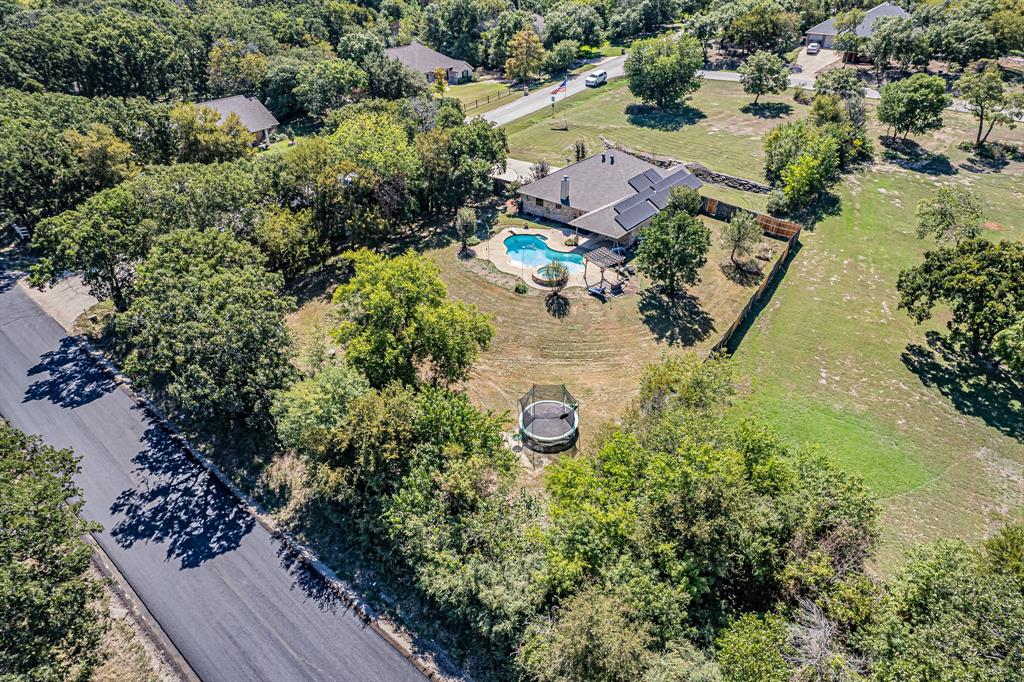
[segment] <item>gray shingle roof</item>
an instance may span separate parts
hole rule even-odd
[[[701,181],[684,168],[678,167],[662,172],[652,164],[622,151],[611,150],[588,158],[520,188],[521,195],[561,204],[561,183],[564,176],[569,176],[569,206],[584,211],[583,215],[570,222],[570,226],[617,239],[642,226],[665,207],[672,188],[677,186],[702,187]]]
[[[269,129],[278,125],[278,121],[268,109],[257,99],[241,95],[197,103],[197,106],[211,107],[221,115],[220,122],[224,121],[231,113],[237,114],[241,122],[249,132],[256,132]]]
[[[386,49],[385,53],[389,58],[397,59],[414,70],[424,73],[433,72],[439,67],[446,70],[452,69],[457,72],[472,71],[473,67],[465,61],[454,59],[432,49],[416,41],[408,45]]]
[[[613,150],[591,156],[520,188],[520,193],[555,203],[560,203],[562,177],[568,175],[570,180],[569,206],[584,212],[588,212],[636,193],[628,181],[648,171],[658,172],[653,164],[621,151]]]
[[[871,37],[873,30],[873,26],[876,20],[883,17],[909,17],[910,14],[898,6],[888,2],[885,2],[865,12],[865,17],[855,30],[856,35],[863,37]],[[804,31],[809,35],[837,35],[838,32],[835,27],[835,16]]]

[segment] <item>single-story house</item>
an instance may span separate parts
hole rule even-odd
[[[433,82],[436,70],[440,68],[445,71],[448,83],[456,84],[470,79],[474,67],[464,61],[454,59],[414,41],[408,45],[390,48],[385,50],[387,56],[400,61],[410,68],[424,74],[428,82]]]
[[[231,113],[235,113],[247,130],[255,136],[255,144],[262,144],[269,141],[269,137],[277,130],[279,122],[267,108],[258,99],[241,95],[228,97],[199,103],[196,105],[212,108],[220,114],[220,122],[223,123]]]
[[[699,189],[703,183],[683,166],[663,169],[633,155],[617,150],[608,150],[589,157],[521,187],[519,193],[523,213],[560,222],[583,232],[602,236],[618,244],[627,245],[633,242],[641,229],[666,206],[670,192],[674,187],[683,186]]]
[[[855,27],[854,32],[859,36],[865,38],[872,37],[874,22],[883,17],[910,17],[909,13],[897,5],[887,2],[883,3],[865,11],[864,19]],[[835,26],[836,17],[834,16],[808,29],[805,33],[805,44],[819,43],[822,48],[831,49],[838,32]]]

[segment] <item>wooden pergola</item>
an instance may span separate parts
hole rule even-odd
[[[625,259],[624,255],[615,253],[606,247],[599,247],[588,252],[583,255],[584,261],[593,263],[600,269],[601,275],[601,284],[605,283],[605,270],[609,268],[616,268],[624,263]]]

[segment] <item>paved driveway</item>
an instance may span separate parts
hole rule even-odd
[[[197,466],[76,348],[57,323],[19,288],[10,272],[0,271],[0,414],[22,431],[38,434],[55,447],[71,447],[82,457],[80,474],[76,478],[85,495],[84,516],[104,525],[96,539],[180,652],[204,682],[323,680],[411,682],[424,678],[408,661],[337,601],[318,579],[297,566],[278,541],[236,504],[235,499]]]
[[[812,78],[825,67],[835,63],[841,61],[841,54],[831,49],[821,49],[819,53],[814,55],[807,54],[806,46],[802,46],[795,60],[796,65],[800,67],[799,75],[805,78]]]

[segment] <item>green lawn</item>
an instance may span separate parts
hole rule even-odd
[[[494,81],[480,81],[449,87],[444,96],[457,98],[463,105],[468,115],[475,115],[482,114],[497,107],[508,103],[515,94],[498,99],[497,95],[502,95],[507,92],[509,88],[507,84]]]
[[[983,170],[956,144],[973,138],[974,118],[949,111],[944,130],[918,139],[926,156],[913,159],[889,156],[876,137],[883,131],[875,125],[876,163],[847,177],[837,191],[842,202],[839,212],[807,231],[780,284],[738,344],[735,355],[751,386],[738,409],[765,417],[791,445],[819,447],[847,469],[860,474],[883,501],[882,544],[876,565],[884,573],[914,544],[944,536],[982,537],[1011,517],[1024,517],[1024,410],[1020,388],[988,385],[947,367],[929,348],[925,333],[943,328],[943,319],[918,327],[898,307],[895,284],[899,271],[917,263],[933,242],[916,239],[914,213],[918,202],[942,183],[969,183],[985,200],[991,238],[1024,239],[1024,163],[1013,161]],[[601,137],[627,147],[698,162],[727,173],[760,180],[763,162],[761,136],[776,123],[806,115],[807,108],[786,95],[767,98],[768,107],[753,113],[744,109],[749,100],[736,83],[706,82],[683,111],[672,114],[627,109],[634,101],[622,81],[570,98],[555,114],[539,113],[508,126],[512,157],[563,165],[577,139],[585,139],[592,150],[601,148]],[[761,209],[765,198],[713,186],[704,191],[727,201]],[[1023,144],[1024,132],[996,129],[994,139]],[[564,118],[569,130],[558,130]]]
[[[601,137],[617,144],[687,160],[699,161],[720,171],[742,176],[756,177],[762,165],[760,137],[777,123],[803,115],[807,108],[794,102],[789,95],[762,98],[764,105],[751,114],[741,111],[752,100],[735,84],[707,80],[692,100],[693,105],[669,114],[637,105],[622,78],[604,86],[576,95],[558,104],[554,113],[546,109],[506,126],[512,157],[532,161],[543,159],[560,167],[572,156],[574,141],[585,138],[590,149],[600,149]],[[563,121],[568,124],[568,130],[563,130]]]

